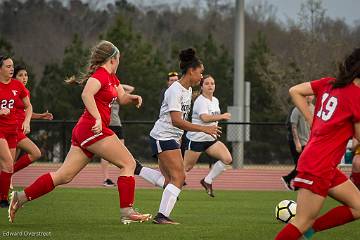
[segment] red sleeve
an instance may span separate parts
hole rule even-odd
[[[315,96],[319,95],[319,91],[320,93],[324,88],[328,87],[330,83],[336,79],[332,78],[326,77],[327,78],[323,78],[316,80],[310,81],[311,87],[313,91]]]
[[[91,77],[95,78],[96,79],[100,82],[101,86],[101,88],[107,83],[106,80],[107,80],[107,76],[104,73],[100,67]]]
[[[18,82],[19,95],[20,99],[22,99],[29,95],[28,91],[24,85],[19,81],[17,80],[13,80]]]

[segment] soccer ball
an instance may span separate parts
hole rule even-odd
[[[287,223],[296,215],[296,209],[297,205],[295,201],[291,200],[284,200],[279,203],[278,204],[275,209],[275,215],[276,219],[282,222]]]

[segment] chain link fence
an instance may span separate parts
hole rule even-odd
[[[228,125],[237,126],[243,126],[245,137],[248,141],[244,142],[244,165],[269,165],[292,164],[292,162],[289,150],[287,136],[287,129],[284,123],[228,123],[224,122],[220,124],[223,133],[219,140],[226,144],[232,153],[232,142],[227,141],[227,139],[236,139],[240,131],[229,131]],[[39,161],[48,162],[62,162],[64,159],[71,145],[71,132],[77,121],[62,121],[58,120],[48,121],[38,120],[31,123],[32,130],[29,136],[36,144],[40,149],[43,155]],[[142,162],[155,163],[157,160],[151,157],[151,151],[149,143],[149,133],[153,126],[154,122],[150,121],[124,121],[123,125],[125,140],[125,144],[134,156]],[[199,162],[207,163],[211,163],[216,160],[209,158],[206,154],[202,154]],[[95,157],[94,161],[100,160]]]

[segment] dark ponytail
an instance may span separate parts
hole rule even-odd
[[[336,79],[333,83],[333,88],[341,88],[346,86],[352,83],[355,78],[360,78],[360,48],[356,48],[350,55],[346,57],[346,58],[339,66],[337,77]]]
[[[191,68],[195,68],[200,67],[202,63],[200,59],[196,56],[196,52],[194,48],[189,48],[187,49],[181,50],[179,56],[180,64],[180,68],[182,72],[183,75],[185,75],[188,69]]]

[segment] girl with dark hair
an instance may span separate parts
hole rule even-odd
[[[212,185],[213,180],[221,174],[232,161],[232,157],[228,149],[222,142],[203,132],[195,132],[189,131],[186,135],[186,149],[184,157],[184,164],[186,173],[190,171],[196,163],[202,152],[206,152],[210,156],[216,159],[219,159],[213,166],[207,176],[200,181],[201,184],[205,189],[209,196],[214,197]],[[230,112],[221,114],[219,106],[219,102],[217,98],[213,96],[215,89],[215,82],[214,78],[207,74],[201,81],[201,94],[196,99],[193,106],[192,117],[192,123],[207,126],[217,126],[219,120],[229,120],[231,116]]]
[[[93,50],[90,58],[89,69],[79,81],[73,77],[66,82],[73,83],[77,82],[85,85],[81,96],[85,106],[85,111],[78,121],[72,132],[72,144],[63,164],[57,171],[45,174],[40,177],[32,184],[20,192],[14,191],[11,195],[11,200],[9,208],[9,221],[14,221],[16,211],[20,209],[26,202],[31,201],[44,195],[52,191],[56,186],[68,183],[89,163],[93,155],[95,154],[108,161],[120,168],[120,174],[117,183],[120,200],[120,208],[121,222],[125,224],[133,222],[142,222],[150,220],[151,215],[139,213],[133,209],[134,199],[135,181],[134,174],[135,162],[133,156],[109,127],[111,106],[114,101],[118,101],[121,104],[134,104],[139,108],[142,103],[142,98],[137,95],[126,94],[121,86],[119,81],[115,74],[119,65],[120,53],[118,49],[110,42],[106,41],[101,41]]]
[[[12,173],[13,175],[13,167],[15,156],[17,141],[17,136],[18,126],[15,115],[16,115],[16,110],[15,106],[20,102],[23,104],[24,116],[23,122],[19,126],[25,135],[30,132],[30,121],[32,113],[32,108],[26,89],[22,83],[12,78],[14,70],[12,58],[8,57],[0,56],[0,170],[1,168],[0,177],[0,208],[9,208],[8,197]]]
[[[219,127],[215,126],[205,126],[193,124],[187,121],[186,122],[191,106],[192,86],[197,86],[202,78],[202,73],[204,69],[203,65],[196,55],[194,49],[190,48],[181,51],[179,56],[180,62],[180,68],[182,71],[182,76],[180,80],[175,82],[166,90],[160,111],[159,117],[150,133],[150,140],[153,156],[158,158],[160,171],[165,178],[165,182],[168,182],[163,192],[158,213],[152,222],[159,224],[178,224],[169,218],[171,212],[175,205],[178,196],[184,183],[185,177],[184,166],[180,148],[180,140],[184,130],[198,132],[204,132],[216,138],[221,132]]]
[[[41,153],[39,148],[27,137],[21,129],[21,125],[24,121],[25,117],[24,104],[19,101],[18,104],[15,104],[16,112],[16,119],[18,124],[17,145],[16,161],[14,165],[13,173],[15,173],[22,169],[26,167],[41,157]],[[14,72],[14,77],[21,82],[26,86],[28,79],[28,74],[25,66],[16,66]],[[41,119],[52,120],[54,115],[48,112],[43,113],[32,113],[31,119]],[[19,158],[20,150],[27,152]],[[27,94],[30,100],[30,92],[26,89]]]
[[[294,186],[299,189],[297,200],[297,214],[293,221],[285,226],[275,239],[280,240],[297,240],[304,234],[307,240],[315,233],[351,222],[360,217],[360,192],[356,187],[337,167],[346,149],[348,141],[354,136],[359,140],[360,134],[360,48],[353,50],[351,55],[347,57],[339,69],[339,73],[336,79],[332,78],[324,78],[310,82],[303,83],[290,88],[289,92],[295,105],[300,109],[306,119],[312,127],[309,142],[300,157],[297,168],[298,173],[294,180]],[[318,217],[327,195],[343,204]],[[314,115],[311,114],[306,102],[306,96],[316,95],[316,102]]]

